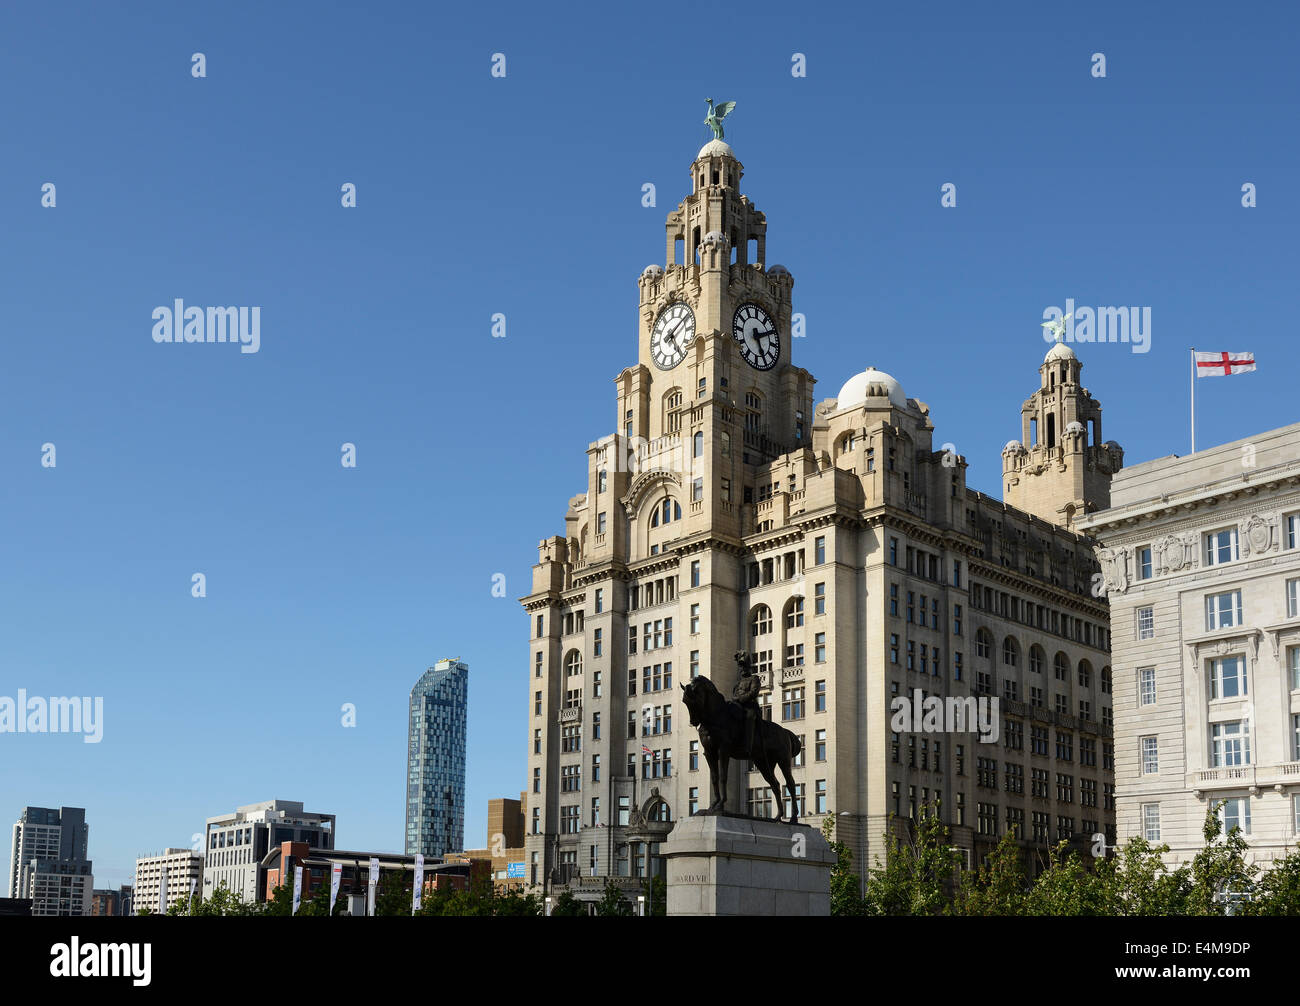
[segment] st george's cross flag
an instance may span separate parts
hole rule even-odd
[[[1252,371],[1256,369],[1253,353],[1205,352],[1195,352],[1196,377],[1225,376]]]

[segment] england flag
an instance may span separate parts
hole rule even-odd
[[[1224,376],[1252,371],[1256,369],[1253,353],[1205,352],[1196,352],[1195,357],[1197,377]]]

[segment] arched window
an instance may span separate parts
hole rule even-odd
[[[751,617],[751,637],[757,637],[771,632],[773,624],[771,610],[765,605],[759,605],[754,611]]]
[[[794,597],[787,603],[785,611],[785,624],[787,629],[791,629],[804,626],[804,599],[801,597]]]
[[[1100,675],[1100,686],[1102,694],[1110,694],[1112,691],[1112,672],[1110,666],[1106,666],[1102,668]]]
[[[581,675],[583,666],[582,655],[579,650],[574,649],[569,652],[566,657],[564,663],[566,676]]]
[[[1003,661],[1006,666],[1013,667],[1017,666],[1018,660],[1019,648],[1017,642],[1009,636],[1004,639],[1003,646]]]
[[[978,657],[987,659],[991,656],[992,639],[989,633],[984,629],[979,629],[976,635],[976,653]]]
[[[1069,669],[1069,662],[1064,652],[1058,651],[1054,658],[1054,675],[1057,680],[1068,681]]]
[[[1032,673],[1042,674],[1045,660],[1045,654],[1041,647],[1035,644],[1031,648],[1029,654],[1029,668]]]
[[[1086,660],[1081,660],[1078,666],[1078,682],[1080,686],[1086,688],[1091,687],[1092,679],[1092,668],[1090,662]]]
[[[652,515],[650,524],[651,528],[658,528],[660,521],[660,512],[657,506]]]
[[[703,451],[704,437],[703,433],[697,431],[693,436],[693,457],[698,458],[703,456]]]

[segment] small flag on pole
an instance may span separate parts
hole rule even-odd
[[[1256,370],[1253,353],[1207,352],[1195,352],[1196,377],[1227,376]]]

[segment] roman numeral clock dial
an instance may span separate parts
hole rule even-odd
[[[780,341],[775,324],[764,310],[756,304],[748,303],[740,306],[736,311],[733,322],[733,336],[738,344],[742,356],[753,368],[763,371],[772,369],[778,361],[780,352]]]
[[[695,317],[687,304],[679,302],[670,305],[661,312],[652,330],[651,343],[652,360],[660,369],[671,370],[685,358],[686,348],[695,336]]]

